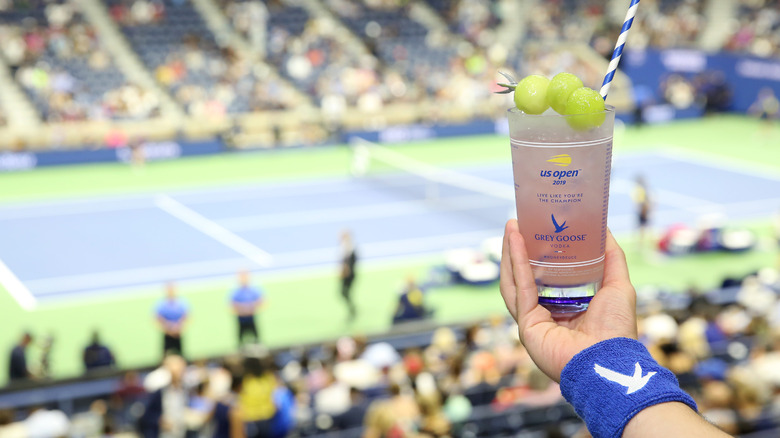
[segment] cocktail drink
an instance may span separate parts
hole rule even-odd
[[[603,123],[590,123],[594,116],[600,121],[601,114],[590,114],[588,119],[575,115],[562,115],[552,111],[536,115],[513,108],[508,113],[518,224],[525,241],[538,290],[540,304],[557,313],[579,312],[585,310],[601,284],[603,277],[614,119],[614,108],[608,106],[603,113]]]

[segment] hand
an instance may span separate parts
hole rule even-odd
[[[586,311],[564,317],[552,314],[538,303],[537,289],[524,242],[516,220],[509,220],[506,225],[503,245],[500,275],[500,290],[507,308],[518,324],[520,339],[539,368],[552,379],[560,382],[560,375],[565,365],[580,351],[603,340],[618,337],[637,338],[636,295],[630,281],[624,253],[609,231],[607,237],[603,286],[596,294]]]

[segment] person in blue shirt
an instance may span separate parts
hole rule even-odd
[[[164,356],[170,354],[176,354],[183,355],[182,344],[182,333],[189,314],[189,305],[181,298],[177,296],[175,285],[169,282],[166,286],[166,297],[158,303],[155,312],[157,321],[164,335],[164,345],[163,350]]]
[[[260,343],[260,338],[256,323],[255,316],[258,309],[263,305],[263,294],[261,289],[251,286],[250,281],[250,275],[248,271],[241,271],[239,274],[239,287],[232,293],[230,301],[233,313],[237,316],[238,322],[238,342],[241,346],[247,336],[251,335],[256,343]]]

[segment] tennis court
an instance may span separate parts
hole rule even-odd
[[[511,187],[511,166],[507,164],[458,166],[449,170],[475,177],[473,191],[438,183],[435,188],[421,176],[402,171],[387,171],[378,178],[333,177],[193,190],[174,190],[144,194],[91,197],[57,201],[4,204],[0,210],[0,280],[21,306],[30,309],[39,303],[129,293],[145,285],[156,285],[169,280],[184,281],[231,276],[240,268],[265,273],[296,272],[312,268],[334,266],[339,256],[338,235],[343,228],[353,230],[363,260],[383,261],[437,253],[457,247],[478,246],[485,238],[500,235],[504,222],[512,214]],[[704,214],[721,214],[730,221],[766,218],[776,213],[780,203],[780,172],[671,148],[655,148],[650,151],[622,153],[614,157],[609,225],[616,234],[630,232],[634,226],[633,205],[630,198],[634,178],[642,173],[650,185],[655,205],[653,224],[657,229],[676,223],[692,225]],[[492,197],[478,187],[481,179],[488,187],[505,186],[507,190]]]
[[[22,331],[29,330],[40,338],[55,336],[51,359],[53,376],[66,377],[82,373],[80,353],[96,329],[106,342],[114,348],[121,367],[140,367],[158,363],[161,340],[151,312],[162,293],[162,281],[175,280],[193,309],[184,349],[193,358],[225,355],[235,350],[234,320],[225,300],[235,284],[235,269],[246,267],[259,272],[252,280],[264,289],[268,303],[258,322],[270,348],[332,340],[344,335],[387,332],[399,289],[407,275],[423,276],[443,259],[441,249],[480,243],[483,235],[498,235],[512,209],[508,144],[504,135],[425,140],[394,145],[391,149],[419,162],[492,180],[499,197],[438,187],[438,197],[428,198],[432,187],[407,173],[389,172],[360,179],[349,178],[350,157],[346,148],[336,147],[229,154],[151,163],[139,173],[123,165],[67,166],[0,175],[0,259],[9,266],[0,283],[0,312],[7,337],[0,340],[0,349],[7,352]],[[770,218],[777,215],[780,171],[780,131],[762,133],[758,121],[737,117],[717,117],[642,129],[616,130],[610,223],[626,252],[633,280],[641,296],[646,285],[676,292],[692,285],[707,291],[727,276],[741,276],[775,262],[777,255]],[[692,225],[701,212],[720,210],[732,221],[750,228],[760,237],[756,250],[737,254],[711,253],[665,259],[639,250],[630,232],[634,222],[629,193],[638,170],[643,170],[657,202],[653,226],[680,221]],[[431,289],[426,298],[438,323],[464,322],[506,312],[496,285],[480,288],[455,285]],[[347,227],[353,229],[363,257],[355,292],[359,318],[349,325],[337,286],[338,231]],[[163,194],[271,256],[269,265],[262,268],[263,253],[238,245],[246,254],[217,240],[161,207],[174,211]],[[34,364],[39,351],[33,350],[30,359]],[[157,271],[148,268],[158,263],[164,267]]]

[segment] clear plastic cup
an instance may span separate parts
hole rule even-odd
[[[574,116],[563,116],[552,111],[539,115],[530,115],[516,109],[509,109],[508,114],[518,223],[520,231],[525,240],[539,295],[539,303],[554,313],[572,313],[584,311],[595,294],[601,287],[603,277],[615,108],[608,106],[604,113],[604,122],[591,129],[576,129],[582,120]]]

